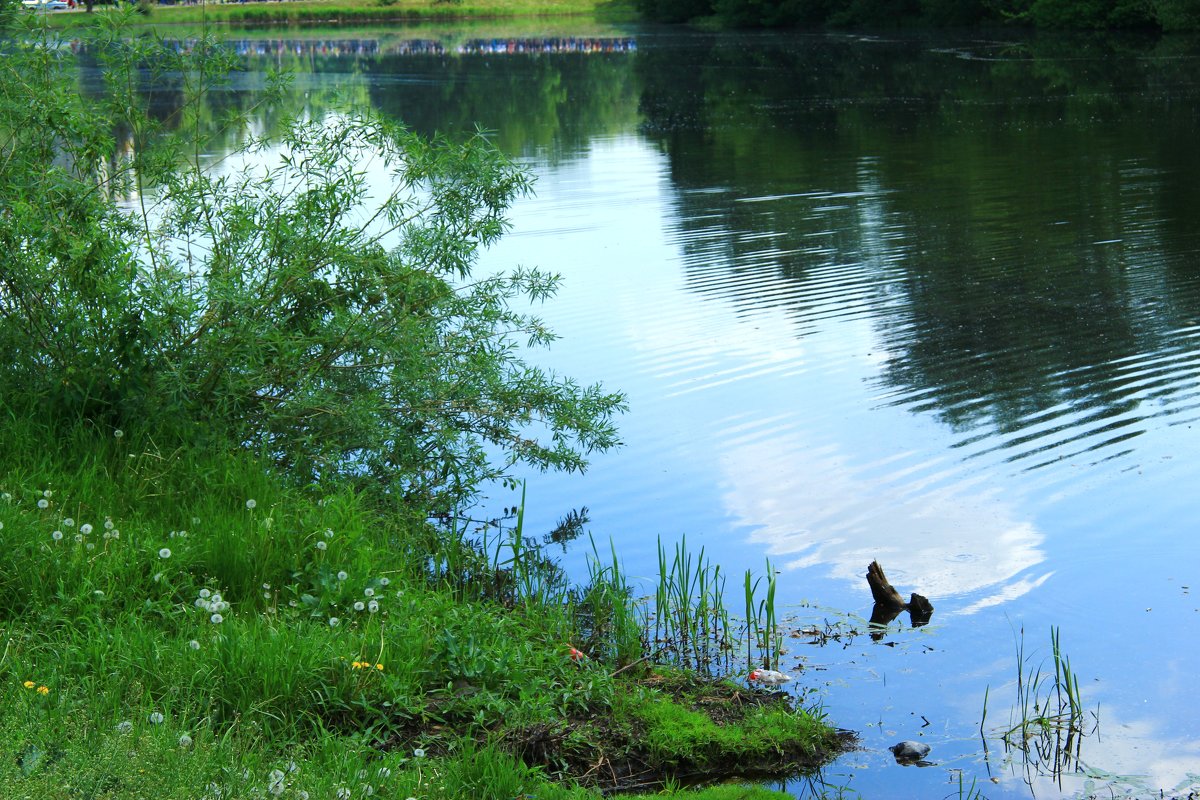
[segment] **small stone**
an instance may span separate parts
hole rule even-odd
[[[914,763],[922,759],[929,754],[931,749],[929,745],[922,743],[909,740],[905,740],[889,748],[898,763]]]

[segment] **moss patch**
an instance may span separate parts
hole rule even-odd
[[[505,736],[508,746],[527,763],[539,765],[554,775],[609,792],[655,788],[671,782],[691,784],[738,778],[778,778],[797,775],[813,769],[854,744],[853,735],[831,729],[807,711],[795,709],[787,694],[752,691],[729,681],[706,681],[685,673],[653,671],[621,692],[611,712],[509,729]],[[722,787],[714,797],[745,797],[746,787]]]

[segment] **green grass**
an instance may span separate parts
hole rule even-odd
[[[663,764],[727,763],[780,750],[837,751],[828,729],[810,715],[787,708],[723,725],[706,719],[677,698],[688,673],[675,673],[669,693],[659,689],[637,648],[637,623],[628,615],[629,592],[616,561],[595,568],[587,589],[568,593],[536,571],[545,560],[517,534],[490,554],[463,546],[462,531],[431,528],[419,515],[352,487],[293,486],[249,454],[204,456],[168,447],[134,431],[121,436],[86,426],[57,430],[9,417],[0,438],[0,736],[0,798],[220,798],[263,796],[304,797],[364,796],[368,785],[375,797],[596,797],[592,791],[571,786],[569,767],[522,762],[517,743],[525,730],[570,729],[569,747],[596,748],[594,720],[605,720],[629,743],[644,726],[649,748]],[[771,797],[751,787],[709,789],[698,797]],[[572,661],[569,647],[585,644],[589,658]]]
[[[283,2],[212,3],[162,6],[152,3],[147,6],[146,23],[179,25],[205,22],[254,25],[271,24],[367,23],[378,21],[432,22],[458,20],[549,19],[573,17],[612,23],[635,21],[638,17],[631,0],[441,0],[397,0],[386,2],[379,0],[287,0]],[[68,26],[81,23],[87,14],[76,12],[47,15],[53,24]],[[92,13],[105,13],[108,6],[98,5]]]

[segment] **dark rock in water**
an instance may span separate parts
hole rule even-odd
[[[931,749],[929,745],[918,742],[906,740],[899,743],[889,748],[898,763],[907,764],[912,764],[919,761],[929,754]]]

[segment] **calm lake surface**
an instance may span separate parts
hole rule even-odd
[[[238,91],[251,92],[268,64],[299,69],[291,101],[316,113],[368,104],[423,131],[462,135],[481,125],[537,175],[537,195],[514,207],[512,232],[481,266],[536,265],[563,273],[565,288],[541,313],[564,338],[536,360],[585,381],[600,380],[629,394],[623,450],[597,459],[586,475],[529,475],[527,533],[547,532],[568,510],[586,505],[602,553],[610,537],[629,574],[655,579],[658,541],[701,548],[729,574],[737,608],[742,571],[774,565],[790,630],[816,625],[830,636],[789,638],[784,665],[838,725],[858,731],[863,747],[829,766],[818,780],[788,785],[797,796],[960,797],[959,780],[990,798],[1088,796],[1090,771],[1102,796],[1181,794],[1200,787],[1200,537],[1200,43],[1193,39],[1025,38],[1012,33],[962,36],[711,34],[674,30],[593,28],[548,34],[534,24],[498,34],[407,29],[230,34],[251,71]],[[1018,703],[1018,648],[1023,638],[1026,667],[1051,671],[1051,626],[1079,677],[1089,732],[1067,750],[1050,736],[1023,753],[999,741]],[[926,594],[937,609],[929,626],[912,629],[903,615],[880,642],[865,634],[872,601],[863,574],[876,558],[900,591]],[[904,738],[931,744],[928,768],[898,766],[886,747]],[[583,576],[587,546],[562,556],[572,573]],[[517,500],[497,490],[495,507]]]

